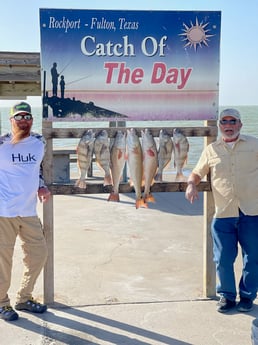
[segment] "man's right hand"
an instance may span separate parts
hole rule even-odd
[[[192,204],[194,201],[199,199],[198,192],[196,185],[192,182],[188,182],[188,185],[186,189],[185,196],[188,201]]]

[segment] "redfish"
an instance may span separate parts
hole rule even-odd
[[[189,148],[189,143],[187,138],[186,137],[179,129],[175,128],[173,131],[174,154],[174,165],[176,169],[176,176],[175,180],[178,181],[184,181],[184,177],[182,169],[185,164],[187,160]]]
[[[118,202],[120,201],[119,196],[119,186],[121,179],[126,160],[126,132],[118,131],[117,132],[115,136],[113,144],[110,151],[110,162],[112,181],[113,185],[113,189],[108,198],[108,201],[114,201]]]
[[[94,144],[94,150],[96,162],[99,167],[104,171],[104,186],[113,184],[112,183],[112,181],[110,167],[110,158],[109,141],[108,134],[106,130],[101,130],[96,136]]]
[[[146,129],[141,131],[142,137],[142,141],[143,163],[143,177],[144,187],[143,198],[145,203],[148,202],[155,202],[155,200],[153,196],[150,192],[150,188],[151,186],[154,182],[154,177],[157,171],[158,163],[158,156],[156,144],[151,132],[149,129]]]
[[[80,178],[76,181],[75,186],[76,186],[80,188],[86,188],[86,183],[85,179],[88,171],[90,167],[92,161],[93,149],[94,145],[95,135],[92,129],[85,131],[79,142],[76,150],[77,152],[77,164],[80,174]]]
[[[174,150],[173,143],[171,136],[167,133],[167,131],[163,129],[161,129],[159,135],[159,139],[158,160],[158,169],[155,178],[156,181],[161,182],[163,181],[163,171],[167,165],[168,165],[172,158],[173,148]]]
[[[142,159],[143,161],[142,149],[139,138],[134,128],[130,128],[132,129],[127,129],[127,139],[126,137],[127,149],[128,163],[130,174],[130,184],[134,186],[135,194],[136,198],[136,202],[135,204],[137,209],[142,206],[143,207],[147,207],[147,205],[144,201],[141,194],[141,189],[143,173],[143,164]]]

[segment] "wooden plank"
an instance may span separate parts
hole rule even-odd
[[[67,184],[52,183],[48,185],[48,187],[53,195],[63,195],[84,194],[91,194],[106,193],[110,193],[112,189],[112,186],[104,186],[103,183],[89,182],[91,181],[86,180],[87,186],[86,188],[79,188],[72,184],[71,183]],[[155,183],[151,188],[151,192],[185,192],[187,186],[187,182],[163,182],[161,183]],[[119,193],[134,193],[134,188],[128,183],[121,183],[119,186]],[[202,181],[198,187],[198,191],[210,191],[210,183],[206,181]]]
[[[28,70],[29,69],[24,66],[15,67],[11,67],[7,66],[9,67],[0,67],[0,83],[7,82],[31,82],[40,83],[41,79],[40,72],[40,68],[35,66],[36,67],[32,67]]]
[[[40,96],[42,95],[41,90],[41,85],[38,83],[32,82],[28,82],[26,83],[0,83],[0,98],[5,99],[3,98],[14,99],[21,98],[25,98],[28,96]]]
[[[22,52],[0,52],[0,66],[4,66],[11,65],[15,66],[16,65],[38,66],[40,66],[40,53]]]
[[[25,98],[28,96],[42,96],[41,87],[41,79],[40,74],[41,70],[40,61],[40,53],[8,52],[0,52],[0,98],[4,99],[8,99]]]
[[[81,138],[88,128],[54,128],[50,130],[46,128],[44,131],[44,137],[47,139],[53,138],[51,139],[75,138]],[[166,128],[167,132],[173,137],[173,128],[180,128],[182,131],[182,133],[189,137],[193,136],[200,137],[213,136],[211,137],[217,136],[217,126],[209,126],[205,127],[174,127]],[[106,127],[104,128],[93,128],[96,132],[104,129],[107,131],[110,138],[113,138],[118,130],[124,131],[125,129],[124,127],[120,127],[112,128]],[[158,137],[160,129],[165,127],[156,127],[154,128],[149,128],[152,132],[153,136]],[[141,130],[143,130],[147,127],[137,127],[136,130],[138,136],[141,137]],[[48,121],[42,121],[45,122],[50,122]]]

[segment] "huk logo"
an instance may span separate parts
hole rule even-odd
[[[35,157],[36,156],[29,153],[28,155],[16,154],[12,154],[12,161],[15,163],[33,163],[37,161]]]

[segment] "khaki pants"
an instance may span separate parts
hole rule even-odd
[[[11,283],[12,263],[14,248],[17,235],[21,240],[24,256],[23,260],[24,264],[24,270],[20,289],[17,294],[16,303],[26,302],[25,301],[32,297],[32,292],[38,277],[47,259],[47,248],[40,219],[36,216],[31,217],[18,217],[10,218],[0,217],[0,306],[10,305],[10,300],[8,295],[8,291]]]

